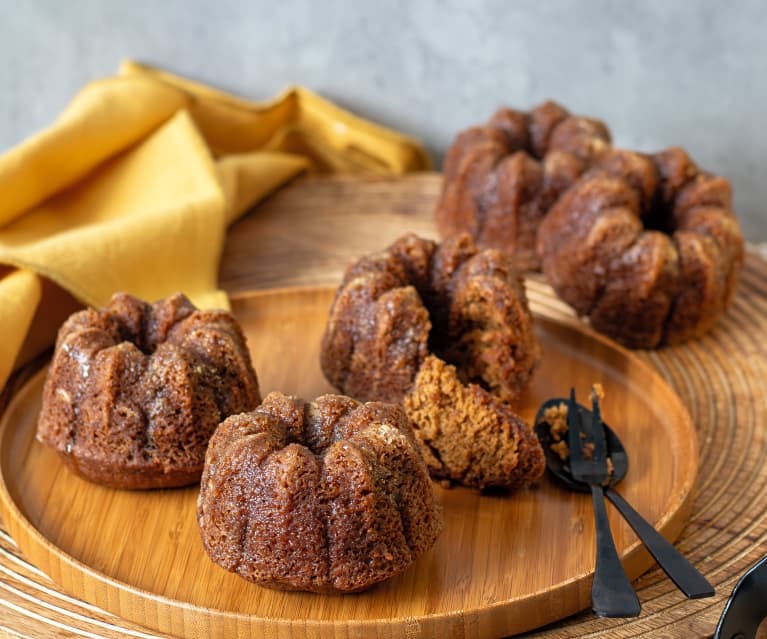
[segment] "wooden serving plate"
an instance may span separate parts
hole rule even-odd
[[[588,607],[594,562],[594,530],[590,496],[565,492],[545,477],[537,487],[508,496],[484,496],[468,489],[435,487],[444,506],[446,527],[436,546],[405,573],[367,592],[355,595],[329,596],[271,591],[248,583],[213,564],[204,553],[195,522],[196,488],[143,492],[117,491],[90,484],[71,474],[54,453],[37,443],[34,437],[44,372],[40,372],[17,394],[0,421],[0,504],[5,524],[27,556],[65,590],[122,617],[160,631],[184,637],[498,637],[534,628]],[[541,306],[535,322],[546,354],[520,411],[529,422],[543,399],[564,394],[574,384],[583,398],[594,381],[605,386],[604,415],[631,453],[631,469],[619,491],[671,540],[679,534],[689,514],[697,466],[696,436],[689,415],[673,391],[653,369],[629,352],[579,326],[551,319]],[[243,294],[233,299],[233,309],[246,332],[263,393],[276,389],[308,397],[332,391],[319,370],[318,347],[333,289],[321,287]],[[611,524],[629,577],[636,577],[652,563],[627,525],[611,510]]]

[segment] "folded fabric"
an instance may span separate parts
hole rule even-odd
[[[117,76],[87,84],[53,125],[0,157],[0,264],[6,265],[0,275],[0,329],[5,338],[0,355],[0,384],[4,384],[33,326],[38,305],[50,304],[38,276],[56,283],[85,305],[103,305],[118,289],[152,300],[180,290],[201,307],[228,307],[226,295],[217,288],[217,271],[227,225],[262,198],[303,171],[399,173],[430,168],[428,156],[416,141],[356,117],[303,88],[291,88],[267,103],[253,103],[156,69],[126,61]],[[36,335],[35,344],[47,342]],[[23,356],[35,355],[26,347]]]

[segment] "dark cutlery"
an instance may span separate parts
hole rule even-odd
[[[767,617],[767,555],[749,569],[739,580],[735,586],[726,604],[720,619],[713,639],[755,639],[762,623]]]
[[[700,598],[713,596],[715,592],[713,587],[700,572],[614,489],[615,485],[625,477],[629,466],[627,453],[623,445],[613,430],[601,420],[599,404],[596,400],[592,413],[584,407],[576,404],[576,409],[581,420],[590,431],[602,430],[606,442],[607,456],[612,460],[613,470],[608,483],[603,488],[604,494],[619,511],[664,571],[688,598]],[[573,490],[581,492],[588,492],[592,489],[584,483],[576,480],[571,473],[570,466],[551,450],[552,439],[548,426],[543,420],[544,411],[549,407],[569,404],[568,400],[559,398],[550,400],[543,404],[536,418],[536,430],[546,454],[548,469],[560,483]]]
[[[571,389],[567,417],[570,472],[574,480],[587,484],[591,492],[595,518],[596,536],[596,563],[592,589],[592,608],[597,615],[605,617],[630,617],[637,616],[641,609],[639,600],[624,571],[613,540],[606,509],[602,485],[609,480],[609,472],[607,462],[606,444],[603,434],[596,429],[587,432],[575,400],[575,390]],[[590,455],[584,455],[584,447],[587,443],[593,447]]]

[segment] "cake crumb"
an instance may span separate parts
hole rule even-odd
[[[592,386],[592,397],[595,396],[600,401],[604,400],[605,396],[605,392],[603,387],[601,383],[595,382]]]
[[[552,439],[556,442],[560,441],[568,429],[567,422],[567,404],[563,402],[558,405],[547,408],[544,412],[542,421],[548,423]]]
[[[569,448],[566,442],[562,440],[560,440],[555,443],[550,445],[550,449],[558,455],[562,461],[566,461],[569,457],[570,453]]]
[[[567,419],[568,407],[565,401],[545,409],[538,423],[548,424],[552,443],[548,446],[564,463],[570,458],[570,450],[565,438],[568,431]],[[591,398],[600,401],[606,396],[602,383],[596,382],[592,385]],[[593,458],[595,446],[593,442],[584,442],[582,449],[583,459],[588,460]],[[606,459],[608,474],[608,482],[614,474],[614,466],[609,454]],[[581,440],[585,440],[587,436],[583,431],[580,435]]]

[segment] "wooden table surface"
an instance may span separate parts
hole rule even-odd
[[[658,569],[653,569],[635,581],[643,607],[642,616],[634,620],[604,620],[585,612],[528,636],[555,638],[615,636],[672,637],[710,637],[735,580],[767,550],[767,443],[765,433],[767,402],[763,388],[767,373],[767,263],[750,250],[738,295],[730,313],[703,339],[681,347],[640,354],[666,378],[688,408],[698,430],[701,470],[694,513],[677,546],[701,568],[718,589],[715,599],[686,601]],[[362,253],[381,248],[407,230],[435,237],[431,216],[440,185],[440,177],[432,173],[395,178],[303,178],[275,195],[231,227],[221,262],[220,283],[230,294],[261,288],[310,286],[336,283],[348,261]],[[0,529],[0,637],[163,637],[68,596],[27,560],[4,530]],[[573,317],[538,276],[527,283],[532,304],[559,308],[564,319]]]

